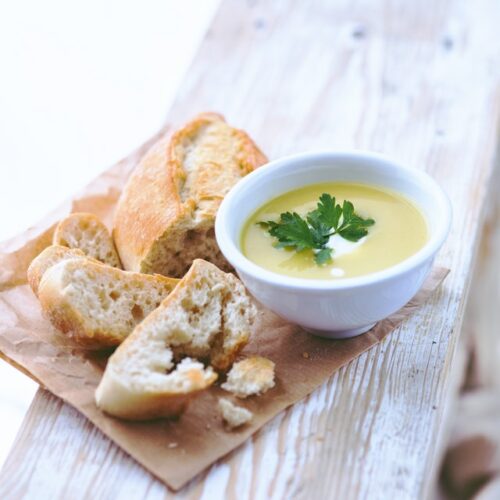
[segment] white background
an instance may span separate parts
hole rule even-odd
[[[89,0],[85,2],[17,0],[0,3],[0,241],[13,236],[35,222],[84,184],[139,145],[160,127],[177,90],[220,0],[189,0],[105,1]],[[29,379],[0,360],[0,467],[6,457],[37,386]]]

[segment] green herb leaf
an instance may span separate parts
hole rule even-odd
[[[276,246],[279,248],[285,247],[294,248],[299,252],[305,249],[315,247],[315,243],[313,235],[307,223],[299,214],[287,212],[281,214],[279,223],[275,223],[271,221],[268,222],[269,226],[268,232],[279,240]]]
[[[332,260],[331,256],[332,252],[332,248],[324,248],[319,251],[319,252],[315,253],[314,259],[317,265],[323,265],[331,262]]]
[[[315,215],[312,216],[318,219],[330,228],[337,229],[342,212],[342,207],[336,204],[336,199],[328,194],[324,192],[320,197],[320,201],[318,202],[317,209],[310,213]]]
[[[307,221],[309,225],[315,244],[314,248],[322,248],[328,241],[330,236],[330,232],[331,228],[320,219],[311,212],[311,213],[306,216]]]
[[[368,232],[366,228],[371,226],[376,222],[372,219],[364,219],[355,214],[353,204],[347,201],[344,201],[342,209],[343,216],[341,226],[337,228],[337,233],[344,238],[350,241],[356,242],[357,241],[368,234]]]
[[[338,232],[343,238],[347,240],[352,242],[356,242],[368,234],[368,232],[366,229],[357,227],[350,226],[346,228],[345,228]]]
[[[278,248],[290,248],[300,252],[307,249],[315,250],[314,260],[319,266],[331,262],[332,249],[326,246],[332,234],[338,234],[347,240],[355,242],[368,234],[368,228],[376,222],[372,219],[364,219],[355,213],[353,204],[345,199],[342,205],[336,203],[336,199],[327,193],[323,193],[320,198],[316,209],[308,213],[304,219],[297,213],[286,212],[281,214],[278,222],[272,221],[262,221],[257,223],[278,241],[273,245]]]

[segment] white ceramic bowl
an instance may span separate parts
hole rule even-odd
[[[246,287],[257,300],[285,319],[321,336],[332,338],[347,338],[366,332],[377,322],[397,311],[411,299],[419,289],[431,268],[436,254],[447,237],[451,220],[451,207],[448,198],[436,182],[423,171],[401,166],[378,154],[359,152],[320,152],[295,155],[274,161],[258,169],[239,182],[226,196],[219,209],[215,224],[217,242],[226,259],[233,265]],[[312,184],[333,181],[341,181],[362,183],[389,188],[405,196],[416,204],[424,215],[428,225],[429,239],[423,248],[402,262],[384,270],[358,277],[335,280],[318,280],[289,277],[262,268],[245,257],[240,248],[241,231],[246,220],[263,204],[280,195],[297,188]]]

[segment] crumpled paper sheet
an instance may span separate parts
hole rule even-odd
[[[26,269],[33,258],[50,243],[54,224],[71,211],[86,211],[95,213],[109,225],[116,202],[127,178],[139,159],[164,129],[139,149],[100,176],[75,197],[48,216],[41,222],[0,247],[0,356],[84,414],[105,434],[169,487],[177,490],[215,461],[237,447],[279,412],[308,395],[340,368],[380,341],[426,300],[445,278],[448,271],[441,268],[433,270],[419,293],[402,310],[376,325],[370,332],[350,340],[331,341],[311,336],[297,327],[286,323],[270,312],[260,308],[252,339],[244,351],[245,355],[258,354],[272,359],[276,364],[276,386],[261,397],[248,398],[243,404],[255,414],[251,424],[230,432],[225,430],[217,408],[217,398],[229,394],[215,385],[194,400],[180,419],[130,423],[107,416],[98,410],[94,402],[94,394],[106,362],[106,354],[84,352],[58,333],[43,316],[39,303],[26,282]]]

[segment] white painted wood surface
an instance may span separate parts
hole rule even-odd
[[[500,58],[495,44],[500,6],[495,0],[429,2],[313,1],[241,2],[225,0],[181,88],[168,118],[176,124],[202,109],[223,111],[230,121],[248,130],[271,158],[305,149],[358,147],[382,151],[403,162],[430,172],[446,189],[454,203],[455,218],[452,233],[438,261],[452,269],[443,290],[386,341],[350,364],[304,401],[279,416],[240,449],[219,462],[176,495],[180,498],[384,498],[413,499],[426,497],[433,478],[445,403],[452,393],[452,371],[485,196],[496,146]],[[175,496],[92,428],[83,417],[48,394],[39,391],[0,477],[0,498],[169,498]]]

